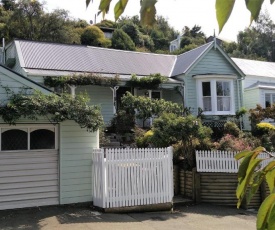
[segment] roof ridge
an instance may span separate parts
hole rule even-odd
[[[188,53],[196,51],[196,50],[205,46],[208,45],[210,46],[212,42],[213,44],[213,41],[206,43],[202,45],[188,51],[179,55],[177,55],[178,57],[184,55],[188,54]]]

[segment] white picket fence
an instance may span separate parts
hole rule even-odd
[[[172,147],[167,148],[158,148],[136,149],[129,148],[123,149],[94,149],[93,152],[92,162],[93,184],[93,201],[95,206],[106,208],[123,207],[141,205],[145,205],[172,202],[173,194],[173,176]]]
[[[240,162],[235,160],[234,157],[237,153],[238,152],[224,151],[211,151],[199,150],[201,151],[196,151],[196,159],[197,171],[200,172],[218,172],[233,173],[237,173],[239,168]],[[268,157],[270,156],[266,153],[261,153],[258,158],[265,159],[263,162],[262,160],[261,167],[267,166],[266,165],[271,161],[275,159]]]

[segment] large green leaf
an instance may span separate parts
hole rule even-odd
[[[250,150],[246,150],[244,151],[243,151],[239,153],[238,153],[233,157],[237,160],[239,160],[244,157],[250,153],[252,152]]]
[[[270,0],[270,4],[273,4],[275,0]]]
[[[245,0],[247,9],[251,12],[251,19],[250,23],[252,23],[253,20],[257,20],[258,17],[261,9],[262,3],[263,5],[264,0]]]
[[[268,219],[270,215],[270,214],[274,212],[275,197],[275,193],[272,193],[264,200],[260,207],[258,211],[257,220],[257,229],[260,230],[266,230],[267,228]]]
[[[273,169],[267,172],[265,177],[266,179],[266,181],[268,185],[270,191],[271,193],[274,189],[275,185],[275,168],[273,168]]]
[[[247,187],[250,181],[252,180],[254,171],[255,169],[259,164],[259,163],[263,161],[263,159],[252,159],[252,157],[248,165],[246,172],[245,178],[239,182],[236,192],[236,195],[238,200],[237,207],[239,208],[244,197],[245,196]]]
[[[249,204],[251,200],[254,195],[258,190],[265,177],[265,173],[264,172],[260,170],[260,171],[255,172],[252,177],[251,179],[252,179],[250,183],[248,184],[250,185],[249,188],[248,193],[246,197],[247,204],[248,202]]]
[[[141,24],[143,25],[147,25],[152,26],[156,21],[156,10],[155,5],[157,2],[157,0],[140,0],[141,6],[140,12]]]
[[[112,0],[101,0],[100,2],[99,9],[99,13],[101,13],[102,11],[103,17],[104,19],[105,15],[105,14],[109,12],[110,5]]]
[[[268,221],[267,219],[268,225],[268,230],[274,230],[275,228],[275,206],[273,203],[273,206],[268,217]]]
[[[235,0],[216,0],[216,16],[219,26],[219,33],[221,32],[228,19],[230,16],[235,3]]]
[[[124,11],[126,6],[128,2],[128,0],[119,0],[115,6],[114,10],[115,20],[117,20]]]
[[[244,158],[241,163],[238,171],[238,181],[240,182],[245,178],[248,166],[249,166],[249,163],[253,154],[253,152],[249,152]]]

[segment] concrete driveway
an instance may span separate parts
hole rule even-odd
[[[255,229],[256,217],[255,212],[251,212],[234,208],[204,204],[189,206],[176,208],[173,212],[130,213],[128,214],[111,214],[98,212],[93,207],[76,205],[54,206],[35,208],[12,210],[0,211],[0,230],[11,230],[18,229],[23,230],[28,229],[71,230],[75,229],[79,230],[84,229],[100,230],[104,229],[117,230],[178,230],[182,229],[187,230],[211,230],[251,230]]]

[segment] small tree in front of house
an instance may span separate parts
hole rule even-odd
[[[143,96],[134,96],[130,93],[128,92],[121,98],[123,108],[133,114],[136,114],[136,118],[141,119],[143,122],[143,127],[144,125],[146,120],[152,117],[159,117],[162,113],[166,112],[167,113],[173,113],[179,115],[183,114],[183,107],[177,103],[173,103],[169,101],[165,101],[164,99],[157,100],[153,100],[150,98]]]

